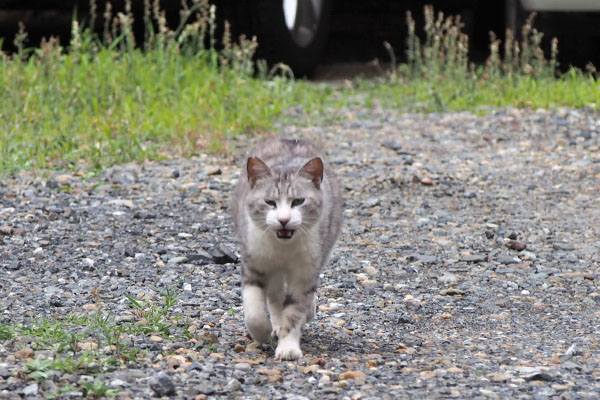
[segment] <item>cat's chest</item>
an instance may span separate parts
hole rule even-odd
[[[319,250],[318,241],[314,238],[305,235],[295,238],[293,242],[287,243],[282,243],[281,240],[274,237],[268,237],[272,232],[263,233],[254,228],[251,228],[248,236],[247,251],[254,265],[254,267],[265,271],[273,269],[291,269],[295,270],[307,268],[314,268],[319,263]]]

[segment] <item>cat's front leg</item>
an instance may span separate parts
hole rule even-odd
[[[267,289],[266,289],[270,318],[272,326],[272,337],[278,336],[278,332],[282,324],[282,318],[283,306],[285,295],[284,280],[282,274],[273,274],[269,279]]]
[[[267,313],[265,288],[267,284],[264,274],[249,268],[242,267],[242,293],[244,314],[245,324],[253,339],[260,343],[266,343],[270,340],[272,327]]]
[[[310,283],[311,284],[301,286],[291,290],[285,297],[283,304],[282,317],[281,319],[282,323],[277,333],[278,339],[278,344],[275,353],[276,358],[282,360],[296,360],[302,357],[302,352],[300,348],[300,341],[302,328],[307,321],[307,316],[310,315],[309,310],[313,305],[316,288],[316,284]]]

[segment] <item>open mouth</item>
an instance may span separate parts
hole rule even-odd
[[[294,233],[294,230],[284,229],[279,229],[281,230],[277,230],[277,237],[280,239],[291,239]]]

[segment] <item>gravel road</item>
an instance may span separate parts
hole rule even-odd
[[[120,366],[84,366],[72,373],[56,371],[37,381],[22,371],[34,359],[79,356],[87,350],[111,353],[82,326],[83,339],[70,350],[39,347],[33,333],[0,340],[0,397],[37,399],[64,392],[61,398],[83,398],[85,383],[102,381],[122,399],[168,398],[367,399],[469,398],[474,399],[600,399],[600,113],[590,110],[530,110],[502,109],[480,116],[471,113],[403,114],[388,110],[340,110],[338,122],[308,128],[285,125],[277,128],[284,136],[306,138],[323,146],[344,187],[344,227],[329,268],[323,272],[316,320],[306,328],[302,345],[305,357],[296,363],[274,361],[272,346],[258,346],[248,338],[243,324],[235,240],[227,208],[244,151],[257,143],[255,139],[239,139],[236,159],[206,155],[193,159],[114,167],[93,179],[67,172],[44,177],[24,173],[0,180],[0,323],[11,326],[31,326],[44,318],[55,322],[70,316],[105,315],[117,325],[140,323],[140,317],[126,296],[157,304],[164,300],[161,290],[176,290],[179,300],[169,311],[174,326],[170,334],[120,335],[125,347],[139,350],[137,359]]]

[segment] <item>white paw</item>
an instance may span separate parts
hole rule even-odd
[[[258,316],[251,317],[246,319],[246,325],[253,339],[260,343],[267,343],[270,341],[272,328],[268,318],[265,314],[264,317]]]
[[[294,341],[280,341],[275,352],[275,358],[279,360],[287,360],[292,361],[297,360],[303,356],[302,352],[300,349],[299,344]]]

